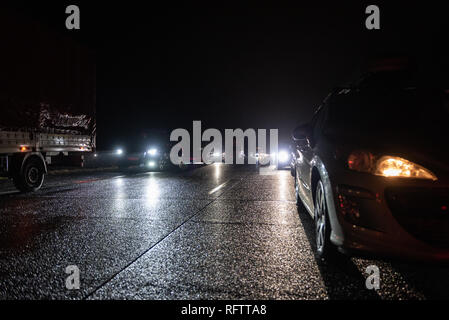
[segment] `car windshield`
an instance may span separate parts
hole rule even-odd
[[[434,134],[437,132],[446,131],[449,120],[449,114],[448,93],[443,91],[408,89],[396,89],[394,90],[362,90],[338,95],[330,99],[325,120],[324,130],[326,134],[335,135],[352,135],[356,134],[365,135],[396,135],[409,136]]]

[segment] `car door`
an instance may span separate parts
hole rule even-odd
[[[310,124],[309,133],[310,131],[310,136],[306,139],[297,141],[296,148],[296,168],[297,172],[296,176],[298,189],[299,194],[304,204],[309,210],[309,211],[313,212],[313,199],[311,187],[311,177],[312,165],[311,163],[314,157],[314,138],[318,123],[321,117],[323,108],[321,106],[315,113]]]

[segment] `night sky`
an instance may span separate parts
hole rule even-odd
[[[100,149],[112,148],[117,142],[150,128],[191,128],[193,120],[202,120],[204,128],[279,128],[281,140],[287,140],[294,126],[309,119],[313,111],[333,87],[353,81],[366,70],[367,62],[374,58],[391,55],[410,55],[423,61],[447,65],[448,19],[449,11],[441,5],[420,5],[402,1],[388,5],[378,2],[348,1],[318,2],[312,5],[297,0],[295,6],[267,7],[258,2],[247,3],[210,1],[206,2],[188,1],[181,3],[171,2],[164,6],[147,1],[107,2],[103,1],[77,2],[81,11],[81,31],[69,31],[65,29],[65,6],[73,2],[57,1],[30,5],[24,2],[15,5],[20,12],[30,15],[59,32],[73,38],[94,51],[97,65],[97,142]],[[381,30],[366,30],[365,25],[365,7],[370,4],[377,4],[381,11]]]

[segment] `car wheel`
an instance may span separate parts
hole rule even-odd
[[[331,229],[330,224],[327,208],[326,202],[325,191],[324,186],[321,180],[319,180],[316,187],[315,199],[314,208],[315,232],[316,246],[316,251],[317,257],[325,259],[329,258],[334,255],[335,249],[333,245],[330,240]]]

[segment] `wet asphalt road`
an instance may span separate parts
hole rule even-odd
[[[314,240],[312,219],[305,213],[297,210],[294,200],[293,179],[288,171],[277,171],[272,175],[260,175],[254,167],[212,165],[185,172],[168,172],[84,173],[49,176],[43,189],[37,193],[24,195],[14,192],[9,182],[0,180],[0,299],[421,299],[448,298],[449,268],[402,262],[394,262],[356,258],[345,258],[333,264],[327,264],[316,260],[313,253]],[[377,292],[365,288],[365,267],[376,264],[381,271],[381,288]],[[82,273],[80,290],[67,290],[65,285],[67,265],[77,265]]]

